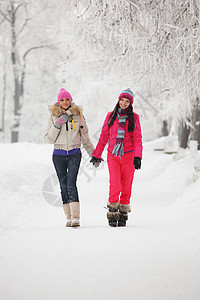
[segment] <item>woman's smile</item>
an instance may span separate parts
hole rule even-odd
[[[119,105],[121,109],[125,109],[129,107],[130,103],[130,101],[126,98],[121,98],[119,101]]]

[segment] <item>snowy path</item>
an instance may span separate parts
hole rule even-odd
[[[0,260],[1,268],[1,279],[0,294],[2,300],[35,299],[47,300],[56,299],[61,300],[68,299],[73,300],[86,299],[105,300],[109,299],[160,300],[200,300],[199,278],[200,272],[199,268],[200,260],[199,250],[200,246],[198,233],[199,223],[199,205],[189,203],[185,201],[183,206],[174,203],[176,198],[181,195],[182,182],[187,179],[184,175],[176,190],[170,180],[172,171],[182,172],[182,163],[176,162],[176,168],[172,169],[171,157],[152,152],[152,147],[148,145],[145,156],[146,168],[136,174],[134,185],[134,201],[127,228],[111,228],[107,226],[105,205],[107,197],[107,184],[108,176],[105,165],[89,183],[82,174],[79,179],[79,190],[81,197],[81,227],[77,229],[64,227],[64,216],[61,207],[54,207],[47,203],[41,193],[43,181],[54,169],[49,166],[50,160],[46,153],[51,150],[48,145],[23,145],[11,146],[7,152],[1,145],[1,151],[4,156],[1,163],[6,165],[6,158],[10,163],[9,167],[2,168],[1,179],[5,185],[2,189],[9,185],[10,189],[3,190],[7,200],[1,197],[1,209],[3,218]],[[9,161],[12,146],[18,154],[18,160],[13,158]],[[196,198],[199,183],[192,187],[192,193]],[[22,149],[29,149],[27,157],[21,154]],[[189,171],[189,164],[186,159],[183,167]],[[152,168],[152,159],[157,166]],[[28,157],[34,153],[34,158]],[[13,174],[12,167],[16,170]]]

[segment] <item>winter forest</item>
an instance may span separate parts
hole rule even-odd
[[[0,298],[4,300],[25,299],[53,300],[76,299],[101,299],[170,300],[199,300],[200,250],[199,220],[200,204],[200,0],[194,0],[45,0],[0,0],[0,211],[0,257],[1,271]],[[43,141],[49,115],[49,105],[54,104],[61,87],[70,92],[75,103],[82,106],[89,130],[90,140],[96,146],[106,114],[113,109],[122,90],[129,88],[134,92],[133,110],[140,116],[144,148],[141,170],[135,172],[131,199],[132,210],[127,228],[109,228],[106,221],[104,208],[108,197],[109,182],[105,150],[102,156],[104,160],[98,169],[93,167],[84,149],[78,180],[78,185],[81,201],[81,228],[73,230],[65,228],[61,206],[60,191],[52,161],[52,146]]]
[[[92,130],[98,130],[100,126],[92,124],[95,117],[102,121],[106,111],[112,108],[120,90],[130,86],[135,92],[135,109],[140,114],[143,121],[144,139],[147,140],[171,134],[177,134],[181,148],[186,148],[191,140],[199,140],[199,41],[199,1],[67,1],[29,1],[1,1],[0,19],[1,33],[1,81],[1,110],[0,137],[2,142],[16,142],[20,141],[37,142],[43,142],[42,129],[44,132],[44,116],[48,114],[46,107],[55,101],[58,89],[63,86],[70,90],[77,102],[83,106]]]

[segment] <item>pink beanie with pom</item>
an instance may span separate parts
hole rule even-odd
[[[121,92],[118,98],[119,101],[121,98],[127,98],[131,103],[132,104],[133,104],[134,98],[133,92],[128,88],[127,89]]]
[[[58,104],[60,103],[60,99],[61,101],[64,97],[65,98],[69,99],[72,103],[73,100],[71,94],[63,88],[61,89],[60,90],[58,94],[57,99]]]

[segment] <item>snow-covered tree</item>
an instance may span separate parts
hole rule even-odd
[[[160,116],[164,120],[173,118],[179,121],[186,121],[193,129],[194,127],[189,121],[194,107],[196,111],[196,104],[199,94],[199,75],[200,71],[199,56],[199,29],[199,13],[200,5],[198,1],[192,0],[183,1],[161,0],[134,1],[128,0],[124,1],[118,0],[114,1],[104,0],[97,1],[93,0],[80,0],[78,1],[66,1],[66,4],[77,18],[77,27],[80,33],[82,40],[89,42],[101,55],[100,61],[106,65],[106,70],[112,74],[117,72],[124,78],[126,82],[133,82],[135,86],[136,90],[142,91],[146,90],[147,82],[151,82],[148,86],[150,89],[146,92],[145,97],[150,95],[152,103],[158,104],[153,98],[159,99]]]
[[[148,9],[145,12],[151,16],[153,23],[154,33],[151,38],[151,42],[149,48],[149,53],[156,53],[152,55],[155,67],[154,68],[159,74],[161,69],[164,81],[168,83],[167,90],[164,90],[162,97],[167,103],[171,105],[171,109],[170,114],[180,121],[185,121],[191,127],[191,131],[194,131],[195,124],[190,122],[195,118],[190,118],[198,108],[200,73],[200,32],[199,15],[200,5],[199,1],[169,1],[159,1],[156,7],[154,1],[149,1]],[[196,135],[196,139],[200,141],[200,137]],[[191,138],[194,138],[193,133]]]
[[[19,0],[18,1],[10,0],[3,3],[1,3],[0,10],[1,31],[3,32],[1,42],[3,41],[6,43],[1,47],[4,49],[3,53],[7,53],[4,56],[4,61],[9,59],[8,69],[5,71],[8,73],[7,80],[7,90],[11,91],[11,93],[7,93],[7,98],[9,105],[7,105],[7,109],[11,111],[12,109],[12,105],[10,100],[8,99],[13,96],[13,115],[9,115],[10,120],[9,125],[11,129],[11,141],[16,143],[19,139],[19,130],[21,121],[22,109],[24,101],[25,91],[25,79],[27,75],[27,65],[31,65],[33,62],[33,57],[30,61],[31,53],[46,48],[51,48],[46,32],[42,29],[43,34],[41,34],[41,28],[38,28],[35,23],[37,19],[38,14],[45,10],[46,5],[42,4],[37,4],[27,3],[27,1]],[[38,23],[42,27],[44,22],[41,18]],[[2,101],[5,104],[5,92]]]

